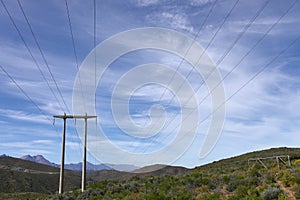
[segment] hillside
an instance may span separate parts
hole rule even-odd
[[[245,169],[248,167],[248,159],[253,158],[261,158],[268,157],[285,155],[289,155],[291,160],[293,160],[300,159],[300,148],[290,148],[283,147],[279,148],[273,148],[265,150],[256,151],[237,156],[230,158],[225,159],[197,167],[198,169],[211,171],[223,169],[221,170]],[[276,160],[269,160],[266,162],[272,162],[274,165],[275,161]]]
[[[44,193],[48,194],[56,192],[58,187],[57,185],[59,180],[59,169],[55,167],[50,166],[29,161],[10,157],[6,156],[2,156],[0,159],[0,181],[1,179],[0,188],[0,193],[25,192],[35,192]],[[65,175],[65,186],[66,190],[70,190],[75,189],[80,187],[80,180],[81,178],[80,173],[66,170]]]
[[[149,166],[139,169],[136,174],[111,170],[106,170],[90,172],[87,177],[88,188],[86,193],[80,193],[80,174],[73,172],[68,172],[67,179],[73,178],[75,190],[66,193],[62,196],[51,195],[41,196],[42,194],[23,193],[19,194],[1,194],[0,199],[34,199],[38,198],[47,199],[54,199],[58,198],[67,199],[170,199],[205,199],[223,199],[230,200],[255,199],[259,200],[284,199],[300,199],[300,148],[274,148],[271,149],[253,152],[230,158],[218,161],[191,169],[187,169],[181,167],[167,166],[153,172],[146,172],[158,166]],[[33,170],[57,172],[58,169],[45,166],[32,165],[32,162],[21,163],[18,159],[6,158],[11,169],[1,169],[2,170],[9,170],[10,174],[20,175],[23,180],[31,179],[33,183],[39,183],[41,188],[37,191],[30,190],[27,182],[20,181],[19,185],[31,192],[47,193],[56,191],[58,181],[57,174],[51,174],[45,179],[39,174],[20,172],[11,170],[15,167],[23,165],[28,167]],[[262,158],[283,155],[289,155],[291,160],[292,166],[286,166],[281,161],[279,170],[275,158],[262,160],[267,168],[260,164],[255,162],[248,165],[248,158]],[[1,181],[7,179],[17,181],[16,177],[1,177]],[[53,190],[43,188],[49,188],[50,183],[53,183]],[[12,190],[5,191],[2,184],[2,191],[7,192],[12,192]],[[1,166],[3,167],[4,160],[0,160]],[[70,184],[67,188],[71,189]],[[57,177],[55,181],[53,177]]]
[[[33,161],[24,160],[25,156],[21,159],[11,157],[7,156],[0,156],[0,193],[10,193],[33,192],[49,194],[57,192],[58,188],[59,176],[59,168],[50,166],[46,164],[37,163],[35,158],[42,160],[41,156],[31,157]],[[87,183],[90,184],[105,180],[129,179],[137,175],[134,173],[124,172],[112,170],[99,170],[97,171],[89,171],[87,174]],[[67,191],[80,188],[81,186],[81,172],[75,171],[65,170],[65,190]],[[141,171],[138,176],[142,177],[150,175],[173,174],[183,173],[187,169],[179,167],[178,168],[174,167],[167,167],[161,169],[154,172],[146,173]]]
[[[271,149],[253,152],[203,165],[190,170],[185,169],[185,171],[181,173],[170,175],[162,174],[167,171],[161,173],[153,172],[142,176],[139,174],[133,177],[126,179],[122,178],[110,180],[104,180],[89,186],[89,189],[84,194],[77,191],[70,193],[64,194],[64,198],[83,199],[160,199],[184,199],[217,200],[222,199],[231,200],[250,200],[295,199],[300,199],[300,148],[274,148]],[[263,160],[267,168],[258,163],[252,163],[248,167],[248,158],[262,158],[282,155],[290,155],[292,166],[287,166],[280,162],[280,169],[278,169],[276,158]],[[167,168],[174,168],[169,166]]]

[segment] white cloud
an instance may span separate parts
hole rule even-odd
[[[212,0],[188,0],[189,3],[193,6],[199,6],[204,5],[208,3],[212,2]]]
[[[161,2],[159,1],[161,0],[136,0],[137,7],[138,6],[142,6],[143,7],[148,6],[155,5]]]
[[[38,115],[34,113],[28,113],[24,111],[19,110],[1,109],[0,110],[0,115],[2,115],[4,117],[8,117],[16,120],[27,121],[35,123],[40,123],[49,124],[49,120],[43,115]]]
[[[19,153],[24,155],[25,154],[34,154],[34,155],[38,154],[42,154],[44,153],[49,154],[53,145],[54,144],[52,140],[34,140],[32,141],[28,141],[20,142],[16,141],[12,142],[0,143],[0,149],[6,149],[11,151],[13,149],[17,148],[18,150],[19,151],[15,151],[14,154]]]
[[[35,140],[31,142],[34,144],[49,145],[53,144],[55,142],[52,140],[47,140],[43,139],[45,140]]]
[[[282,70],[292,62],[297,67],[299,60],[291,61],[290,54],[298,55],[292,51],[282,56],[285,62],[277,62],[229,101],[227,105],[227,120],[220,144],[224,145],[233,144],[242,153],[246,148],[239,145],[262,147],[266,146],[295,144],[296,139],[300,116],[296,109],[300,106],[300,95],[298,74]],[[127,3],[125,7],[117,2],[112,4],[106,3],[103,7],[99,6],[98,19],[97,42],[120,31],[138,27],[155,26],[174,29],[192,35],[198,29],[208,10],[205,5],[213,2],[209,0],[190,0],[177,3],[154,0],[134,0],[133,5]],[[57,149],[50,151],[47,146],[53,146],[52,142],[57,135],[43,115],[36,110],[32,110],[15,108],[11,103],[9,108],[4,101],[26,99],[10,81],[1,73],[1,94],[3,105],[0,109],[2,134],[6,136],[0,146],[3,151],[15,151],[14,147],[19,147],[25,152],[38,152],[58,154]],[[62,114],[62,110],[49,90],[20,40],[15,39],[14,30],[12,26],[10,29],[0,31],[0,36],[4,42],[0,47],[1,63],[35,102],[39,105],[49,118],[54,114]],[[54,21],[48,26],[43,24],[33,11],[30,19],[36,19],[33,24],[36,34],[43,45],[43,50],[68,106],[71,107],[73,85],[77,70],[75,66],[68,26],[62,23],[48,33],[49,27],[58,24]],[[299,13],[296,6],[267,37],[242,63],[224,82],[228,97],[232,94],[273,56],[290,40],[299,33]],[[240,1],[238,6],[219,33],[206,52],[216,61],[220,58],[262,4],[260,1]],[[275,2],[270,1],[270,5],[253,24],[220,65],[221,75],[227,73],[276,20],[284,12],[283,8],[277,6]],[[92,4],[83,5],[76,1],[70,1],[71,18],[80,63],[93,46]],[[108,127],[107,134],[114,134],[116,129],[110,129],[114,124],[109,113],[110,107],[110,96],[106,96],[113,88],[112,84],[125,70],[122,61],[108,75],[103,88],[97,95],[97,100],[102,107],[99,113],[99,120]],[[162,90],[154,86],[148,86],[138,91],[134,94],[136,98],[134,102],[140,110],[132,115],[133,120],[141,126],[149,121],[149,110],[143,110],[143,104],[151,104],[160,98]],[[222,0],[217,5],[204,28],[197,39],[202,45],[208,43],[232,4]],[[176,68],[180,62],[179,58],[159,53],[153,54],[140,54],[140,63],[148,63],[152,59]],[[130,145],[134,148],[148,144],[116,137],[115,140],[121,145]],[[56,93],[55,86],[44,65],[36,48],[32,48],[33,52]],[[202,120],[210,111],[211,100],[210,96],[201,106],[200,116]],[[62,20],[67,20],[64,5],[54,1]],[[200,76],[191,76],[188,80],[195,89],[202,80]],[[66,142],[68,147],[74,152],[81,146],[77,141]],[[184,63],[179,72],[184,75],[188,74],[191,68],[188,64]],[[197,96],[201,100],[207,93],[207,88],[202,87]],[[14,15],[20,24],[25,26],[21,13],[16,12]],[[201,129],[199,134],[205,135],[209,119]],[[171,92],[160,102],[164,104],[172,98]],[[6,16],[0,22],[4,28],[9,22]],[[196,151],[191,151],[185,158],[192,160]],[[162,121],[163,116],[154,116],[153,120]],[[131,56],[127,58],[128,63],[136,61]],[[176,127],[177,118],[168,128]],[[118,94],[120,98],[128,94],[124,91]],[[202,138],[198,139],[195,143],[198,149]],[[155,71],[161,77],[166,71]],[[174,109],[178,105],[172,101],[171,105]],[[76,139],[75,134],[67,136],[72,139]],[[283,0],[279,0],[280,4],[287,6]],[[135,79],[143,79],[142,75],[138,75]],[[162,140],[160,145],[164,145],[168,141]],[[176,114],[172,111],[167,119]],[[32,140],[23,142],[18,138]],[[73,123],[68,123],[69,127],[73,127]],[[30,37],[25,31],[26,39]],[[11,122],[16,119],[17,125]],[[114,52],[107,48],[106,52]],[[224,151],[232,151],[229,147]],[[182,93],[188,97],[184,90]],[[220,147],[218,151],[225,150]],[[45,11],[45,17],[49,17]],[[106,149],[107,153],[112,149]],[[62,125],[60,120],[57,124]],[[61,49],[56,48],[61,45]]]
[[[66,146],[73,150],[77,150],[82,148],[82,145],[78,142],[67,141],[66,144]]]
[[[162,11],[164,12],[158,12],[150,14],[146,16],[146,19],[149,23],[154,24],[157,26],[160,26],[169,28],[177,30],[181,30],[186,31],[191,33],[194,32],[194,28],[193,27],[190,23],[188,16],[184,13],[179,12],[173,13],[166,11]]]

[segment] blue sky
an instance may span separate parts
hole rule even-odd
[[[221,78],[225,78],[223,84],[226,102],[226,115],[222,132],[216,144],[207,156],[200,159],[199,155],[211,121],[211,116],[202,123],[189,125],[198,127],[193,143],[170,164],[180,165],[190,167],[255,150],[282,146],[295,147],[299,146],[300,104],[300,72],[299,63],[300,41],[293,42],[300,34],[300,5],[293,0],[256,0],[252,1],[220,0],[189,0],[185,1],[145,0],[111,1],[97,1],[97,20],[96,41],[97,45],[116,34],[137,28],[154,27],[171,29],[193,39],[205,49],[205,53],[216,65]],[[35,42],[17,1],[3,1],[44,75],[44,79],[19,36],[2,4],[0,4],[0,64],[42,111],[42,112],[20,91],[3,70],[0,70],[0,93],[1,97],[0,112],[0,153],[18,157],[27,154],[42,154],[51,161],[59,163],[61,150],[61,120],[56,120],[53,126],[53,116],[65,113],[75,114],[73,98],[74,88],[78,75],[66,9],[65,1],[41,1],[20,0],[29,22],[43,52],[51,72],[64,99],[62,99]],[[114,89],[118,86],[124,89],[126,85],[118,85],[118,81],[127,73],[139,66],[151,63],[156,63],[168,66],[169,70],[174,70],[180,65],[178,71],[194,91],[202,84],[203,78],[186,60],[180,64],[182,59],[177,55],[161,50],[145,49],[131,52],[121,56],[110,65],[97,85],[96,96],[96,107],[97,121],[90,120],[88,127],[101,126],[102,132],[115,145],[127,152],[149,154],[167,146],[175,140],[179,130],[177,126],[181,121],[181,105],[174,91],[164,89],[169,85],[149,84],[136,89],[124,109],[128,111],[133,124],[137,127],[147,128],[151,124],[150,109],[159,103],[166,113],[152,116],[155,122],[165,122],[157,136],[144,135],[144,140],[131,136],[129,123],[123,124],[130,133],[125,133],[115,121],[111,105]],[[94,8],[93,1],[75,1],[68,2],[79,68],[94,48]],[[90,137],[90,153],[88,158],[90,162],[126,162],[130,164],[144,165],[135,158],[119,159],[110,149],[94,138]],[[82,134],[80,130],[76,132],[74,121],[68,120],[66,147],[66,162],[80,162],[82,151],[80,138]],[[212,113],[211,96],[206,97],[209,91],[204,83],[195,96],[199,113],[195,117],[201,121]],[[146,78],[144,74],[155,77],[170,78],[170,72],[162,70],[151,71],[155,68],[148,67],[146,71],[132,78],[132,82]],[[164,155],[155,157],[150,163],[162,163]],[[265,68],[266,69],[252,80],[256,73]],[[116,98],[121,98],[123,94],[117,93]],[[250,80],[246,87],[239,89]],[[53,92],[48,88],[45,78]],[[184,108],[193,109],[186,104]],[[173,153],[171,148],[168,155]],[[81,121],[75,124],[80,126]],[[211,14],[207,16],[212,7]]]

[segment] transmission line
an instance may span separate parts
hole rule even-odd
[[[242,31],[231,45],[226,51],[220,59],[216,62],[216,66],[218,66],[231,51],[233,48],[242,37],[247,31],[249,28],[253,23],[266,7],[269,4],[270,0],[267,0],[263,5],[256,13],[244,28]]]
[[[215,0],[211,7],[210,8],[201,25],[197,33],[194,37],[190,45],[186,51],[183,57],[178,65],[176,69],[169,80],[167,85],[170,85],[172,82],[174,78],[176,73],[180,68],[182,64],[194,43],[196,42],[196,40],[199,36],[204,26],[207,22],[208,19],[216,5],[218,1],[219,0]],[[161,101],[165,94],[167,90],[167,88],[165,88],[162,94],[161,94],[159,99],[158,102]],[[152,127],[148,133],[152,131],[153,129]],[[171,102],[173,99],[172,97]]]
[[[94,73],[95,90],[95,109],[96,107],[96,95],[97,83],[96,79],[97,81],[97,65],[96,67],[97,61],[97,56],[96,47],[97,31],[96,33],[97,25],[97,12],[96,14],[97,9],[96,0],[94,0],[93,3],[94,7],[93,5],[93,40],[94,56],[94,71],[95,75]]]
[[[28,26],[36,44],[38,48],[44,62],[45,63],[49,73],[52,79],[55,84],[57,90],[68,112],[70,113],[70,111],[65,101],[61,91],[58,86],[57,81],[56,81],[52,72],[47,61],[39,43],[36,36],[33,31],[32,27],[26,14],[24,10],[22,5],[19,0],[17,0],[19,6],[25,19]]]
[[[23,36],[20,30],[16,24],[9,11],[3,1],[4,0],[1,0],[1,2],[5,10],[9,17],[9,18],[17,32],[23,43],[30,55],[36,66],[41,74],[43,79],[46,83],[51,92],[55,98],[61,110],[63,110],[63,109],[60,102],[57,97],[49,83],[49,82],[41,69],[41,68],[37,61],[33,55],[31,50],[30,49]],[[25,93],[24,95],[29,99],[32,99]],[[33,101],[31,102],[35,105],[38,105]],[[25,91],[21,88],[18,88],[22,91]],[[16,84],[17,86],[18,87],[19,87],[18,84]],[[15,81],[13,82],[17,83]],[[42,110],[40,109],[39,109],[40,111]],[[56,128],[55,125],[54,128]],[[57,130],[56,131],[57,133]]]
[[[79,67],[77,54],[75,44],[73,32],[71,20],[69,9],[68,2],[69,1],[65,0],[66,9],[68,20],[69,28],[71,36],[73,51],[75,59],[77,70],[79,70]]]
[[[291,4],[284,14],[279,18],[277,20],[264,34],[248,51],[240,60],[228,73],[224,76],[220,82],[218,82],[216,86],[201,100],[199,104],[200,104],[219,86],[234,70],[239,67],[243,60],[259,45],[266,37],[271,31],[290,11],[295,5],[297,2],[297,0],[295,0],[293,4]],[[196,94],[199,91],[200,87],[196,90]],[[189,102],[189,100],[193,97],[190,97],[187,102]],[[216,68],[213,69],[216,70]]]
[[[281,50],[278,54],[259,70],[249,79],[238,89],[231,95],[221,104],[214,110],[195,126],[192,128],[196,128],[208,119],[216,112],[225,104],[237,94],[250,83],[257,77],[262,73],[272,64],[289,49],[300,39],[300,36],[299,36],[291,42],[288,46]],[[295,1],[284,14],[278,19],[280,19],[277,23],[293,8],[297,1]],[[170,132],[171,132],[175,131],[179,126],[179,125],[175,126]],[[266,35],[271,31],[269,31],[264,35]],[[185,121],[188,117],[182,120]],[[195,111],[191,111],[189,115],[193,112]],[[272,27],[274,27],[273,25]]]
[[[16,86],[29,101],[36,107],[39,111],[40,112],[45,116],[47,117],[45,118],[51,122],[53,121],[49,118],[47,116],[44,112],[38,105],[38,104],[34,102],[32,98],[28,95],[16,81],[4,68],[1,64],[0,67],[1,69],[5,74]]]
[[[268,34],[279,22],[285,15],[283,15],[278,19],[258,41],[252,47],[240,60],[222,79],[211,91],[209,91],[208,95],[205,96],[199,103],[199,105],[208,97],[210,96],[211,92],[215,90],[237,67],[239,67],[243,60],[254,50],[256,46],[258,46]],[[270,1],[271,0],[267,0],[264,5],[260,8],[256,14],[249,22],[244,28],[242,32],[240,33],[236,39],[232,44],[229,49],[230,49],[228,52],[228,49],[224,55],[226,56],[222,56],[222,59],[219,59],[218,62],[220,64],[228,54],[242,37],[253,23],[258,16],[259,16]],[[203,79],[200,85],[195,91],[195,93],[199,93],[198,92],[204,83],[211,75],[217,68],[213,68],[209,73],[207,77],[203,77],[206,79],[204,81]],[[190,100],[192,99],[193,95],[192,95],[188,98],[187,102],[183,107],[187,105]],[[168,124],[170,124],[174,119],[175,121],[175,117],[167,123]],[[168,105],[172,102],[170,101],[169,101]]]
[[[289,7],[286,11],[267,31],[252,47],[231,70],[227,73],[217,85],[211,90],[207,96],[205,96],[199,104],[203,103],[203,102],[211,93],[213,91],[222,83],[224,79],[228,77],[242,62],[264,39],[270,32],[290,11],[295,5],[297,2],[297,0],[295,0]],[[232,49],[238,41],[247,30],[254,21],[260,14],[269,2],[270,1],[267,1],[258,12],[250,21],[250,25],[249,23],[244,29],[242,33],[238,37],[238,39],[234,41],[233,45],[230,46],[230,49]],[[271,61],[273,62],[289,48],[293,45],[296,41],[295,41],[286,49],[278,56]],[[216,112],[217,111],[212,112],[208,117],[201,121],[201,123],[207,120],[212,114]],[[175,116],[173,119],[169,121],[170,122],[165,124],[167,124],[165,128],[169,126],[171,122],[175,120]],[[192,110],[183,121],[185,121],[194,111],[195,110]],[[202,81],[202,84],[197,88],[196,93],[198,92],[202,85],[203,85],[204,81]],[[193,96],[190,96],[187,101],[187,102],[183,107],[188,103]],[[179,126],[178,124],[170,133],[171,132],[175,131]],[[225,56],[221,59],[218,60],[222,62],[222,60],[227,56]],[[211,71],[208,76],[207,79],[212,73]],[[226,103],[231,97],[223,103]],[[226,55],[228,55],[229,51],[228,52],[227,50]],[[212,69],[216,71],[216,68]],[[220,105],[218,109],[221,107]]]
[[[201,124],[207,120],[216,112],[225,104],[237,94],[244,88],[248,85],[256,78],[262,73],[272,64],[289,49],[300,39],[300,36],[299,36],[291,42],[288,46],[283,49],[275,56],[265,65],[259,70],[249,79],[237,90],[231,95],[221,104],[214,110],[201,121],[197,123],[194,127],[190,128],[193,129],[199,127]],[[176,130],[179,126],[176,126],[171,132]],[[185,136],[182,136],[180,139]]]
[[[215,0],[211,7],[210,7],[209,11],[206,16],[201,25],[197,33],[194,37],[190,45],[186,51],[175,71],[172,75],[170,80],[169,81],[167,85],[170,85],[172,82],[174,78],[176,73],[180,68],[182,64],[194,43],[196,42],[196,40],[199,36],[202,30],[204,25],[207,21],[207,20],[211,14],[218,1],[219,0]],[[158,101],[161,101],[167,90],[167,88],[165,88]]]
[[[204,54],[210,46],[217,35],[222,28],[225,23],[228,19],[230,15],[231,15],[233,11],[236,7],[240,0],[236,0],[234,4],[231,8],[230,10],[226,15],[222,23],[218,28],[216,32],[215,32],[213,36],[210,40],[206,47],[199,57],[196,63],[198,63],[195,65],[197,65]],[[191,75],[192,71],[194,68],[194,66],[192,66],[192,69],[191,69],[186,77],[187,78]],[[175,93],[180,90],[184,83],[183,81],[182,83],[179,87],[175,92]],[[171,103],[174,98],[174,95],[169,102],[168,105]],[[176,71],[175,70],[173,74],[175,77],[175,73],[178,71],[179,67],[178,67]],[[167,89],[165,87],[164,94]],[[162,97],[163,96],[161,96],[160,101]],[[154,137],[155,138],[157,135],[154,136]],[[215,6],[214,4],[213,7]],[[215,2],[216,4],[216,1]]]
[[[49,82],[41,69],[41,68],[37,61],[33,55],[20,30],[16,24],[9,11],[3,1],[4,0],[1,0],[1,2],[10,19],[18,34],[26,48],[34,62],[42,76],[48,87],[58,103],[59,106],[62,111],[63,109],[60,102],[57,97],[49,83]],[[22,6],[18,0],[19,5],[24,17],[25,17],[27,23],[34,38],[36,43],[43,58],[53,79],[54,80],[59,92],[65,105],[68,111],[69,111],[68,107],[65,102],[62,95],[61,91],[60,91],[52,73],[47,62],[39,44],[34,33],[27,17]],[[24,94],[27,98],[32,99],[27,95],[25,95],[26,93]],[[31,102],[36,105],[38,105],[33,101]],[[18,88],[22,91],[25,91],[21,88]]]
[[[291,42],[288,46],[283,49],[270,61],[259,70],[247,81],[237,90],[231,95],[220,105],[211,113],[204,119],[198,123],[196,127],[203,123],[205,121],[225,104],[237,94],[250,83],[262,73],[281,56],[295,44],[300,38],[300,36],[299,36]]]
[[[29,53],[33,61],[41,74],[43,79],[46,83],[51,92],[58,103],[58,104],[61,110],[62,108],[60,102],[57,97],[50,85],[49,82],[46,77],[37,61],[33,55],[33,54],[25,40],[20,30],[16,24],[12,16],[6,6],[3,0],[1,0],[1,2],[10,20],[17,32],[24,45]]]
[[[25,12],[21,3],[20,4],[20,0],[17,0],[19,6],[25,19],[28,26],[36,44],[42,57],[45,64],[52,79],[55,84],[57,90],[61,98],[66,109],[69,114],[70,112],[70,110],[67,105],[65,101],[61,91],[58,86],[57,81],[56,81],[52,72],[47,61],[40,45],[34,32],[27,16]],[[76,129],[76,133],[75,137],[79,137],[79,136]],[[70,128],[68,127],[67,127],[68,129]],[[77,53],[76,56],[77,58]],[[75,144],[74,140],[73,141]],[[72,131],[71,132],[72,134]]]
[[[78,76],[80,87],[81,92],[83,100],[84,100],[84,110],[86,110],[86,102],[85,97],[83,91],[81,78],[79,70],[78,57],[77,55],[75,43],[73,31],[71,20],[69,9],[68,2],[69,1],[65,0],[66,10],[68,18],[68,22],[71,36],[72,44],[73,51],[75,59],[77,71],[78,72]]]
[[[1,69],[5,74],[15,85],[21,92],[39,111],[42,115],[44,115],[47,120],[50,121],[50,122],[54,129],[56,133],[58,138],[60,137],[56,126],[55,125],[52,121],[52,119],[48,117],[48,116],[40,107],[28,94],[17,82],[4,68],[1,64],[0,67]]]
[[[294,2],[284,14],[273,24],[272,25],[267,31],[252,47],[241,59],[232,69],[228,72],[216,86],[210,91],[208,93],[200,102],[199,104],[200,104],[219,86],[234,70],[239,67],[242,62],[253,50],[254,49],[261,43],[270,32],[282,19],[284,17],[288,14],[290,10],[294,7],[297,2],[298,1],[294,1]],[[198,91],[197,89],[196,94]]]

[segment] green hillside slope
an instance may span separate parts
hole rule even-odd
[[[300,199],[300,159],[300,148],[274,148],[272,149],[254,152],[218,161],[192,169],[180,174],[170,175],[164,175],[161,173],[155,176],[155,172],[149,174],[144,177],[135,176],[128,179],[124,179],[104,180],[89,186],[89,189],[83,194],[79,190],[64,194],[63,198],[80,199],[158,199],[179,199],[220,200],[268,200],[277,199],[281,200],[286,199]],[[285,165],[281,161],[279,170],[276,158],[262,160],[267,168],[258,162],[248,165],[248,158],[262,158],[276,156],[290,155],[292,166]]]
[[[54,193],[58,190],[59,174],[59,169],[54,167],[49,166],[28,161],[16,158],[8,157],[0,157],[0,193],[7,193],[30,192],[34,192],[50,194],[50,193]],[[81,177],[79,172],[73,172],[66,169],[65,176],[65,186],[66,190],[76,189],[80,187],[80,181]]]
[[[167,166],[157,171],[146,173],[142,170],[147,170],[156,166],[150,166],[140,170],[141,173],[136,174],[106,170],[95,172],[88,174],[88,188],[86,192],[80,193],[80,174],[68,171],[66,179],[70,182],[68,188],[76,188],[75,190],[67,192],[62,195],[46,195],[30,193],[10,193],[0,194],[0,199],[110,199],[173,199],[226,200],[269,200],[276,199],[280,200],[287,199],[300,199],[300,148],[275,148],[266,150],[253,152],[203,165],[190,170],[180,167]],[[51,174],[33,173],[14,171],[11,169],[2,169],[14,175],[1,175],[1,180],[9,180],[11,185],[15,187],[15,192],[20,191],[19,187],[26,191],[47,193],[56,191],[58,180],[58,174]],[[282,162],[277,163],[276,156],[289,155],[291,160],[291,167],[285,158],[282,158]],[[49,169],[33,166],[27,163],[32,169],[43,171],[47,171],[57,172],[53,168]],[[252,162],[248,164],[249,158],[262,158],[264,165],[259,162]],[[9,189],[2,185],[2,191]],[[263,160],[263,158],[275,156],[276,157]],[[28,180],[32,180],[30,185]],[[48,188],[55,188],[52,190]],[[35,188],[38,190],[31,190]]]

